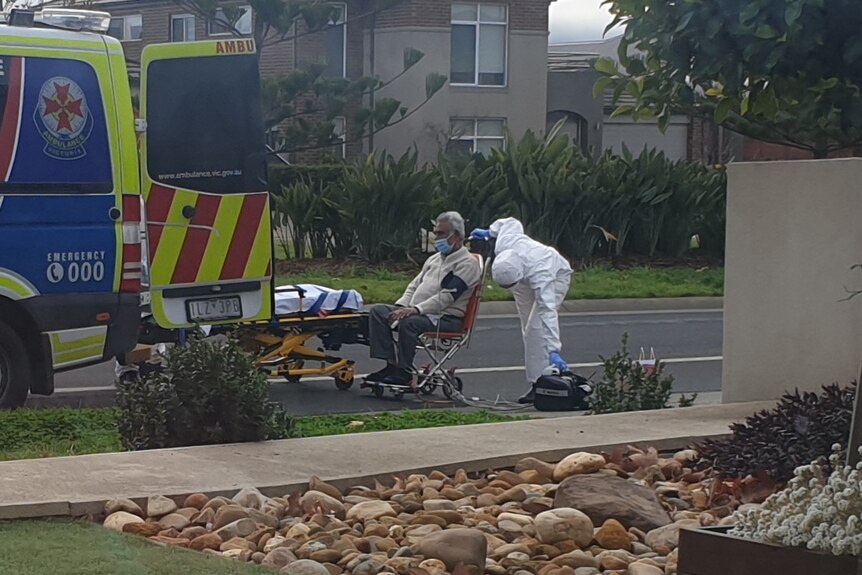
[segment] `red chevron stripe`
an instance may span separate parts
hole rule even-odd
[[[176,190],[158,185],[153,183],[146,205],[147,233],[150,264],[154,261],[160,240],[174,197]]]
[[[0,182],[8,181],[14,160],[17,147],[17,140],[20,118],[22,71],[22,59],[18,57],[13,57],[8,60],[11,68],[5,72],[8,74],[8,94],[5,108],[0,125]]]
[[[171,283],[193,283],[197,277],[209,239],[213,233],[208,229],[190,228],[186,234],[177,264],[173,274]],[[196,212],[190,223],[193,226],[203,226],[210,228],[214,223],[222,199],[218,196],[200,194],[195,205]]]
[[[261,223],[267,200],[267,193],[245,196],[238,221],[220,277],[224,280],[243,278],[258,229]]]

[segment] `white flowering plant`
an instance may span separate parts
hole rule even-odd
[[[787,546],[803,546],[810,550],[827,552],[837,555],[862,555],[862,461],[854,467],[842,465],[841,445],[834,444],[829,458],[833,472],[827,473],[825,465],[814,463],[797,468],[786,489],[771,496],[758,508],[735,513],[736,525],[728,534]]]

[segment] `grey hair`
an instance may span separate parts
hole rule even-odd
[[[466,237],[465,222],[461,214],[455,211],[449,211],[441,214],[436,218],[436,224],[447,223],[451,226],[452,230],[456,233],[463,239]]]

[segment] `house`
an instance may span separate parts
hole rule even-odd
[[[264,77],[290,73],[311,62],[323,63],[331,77],[376,76],[386,82],[402,73],[405,49],[414,48],[424,53],[424,58],[407,73],[374,94],[374,98],[395,98],[414,112],[398,123],[360,141],[351,136],[350,118],[337,118],[335,130],[345,142],[336,152],[344,157],[353,157],[377,148],[398,154],[416,145],[422,161],[433,161],[442,150],[486,151],[503,143],[506,129],[518,137],[527,130],[543,131],[546,120],[547,75],[546,68],[549,0],[510,0],[506,2],[490,2],[439,0],[403,0],[384,10],[375,12],[368,0],[344,0],[337,20],[322,32],[291,34],[288,40],[263,47],[261,54],[261,71]],[[172,0],[91,0],[88,5],[112,13],[110,34],[122,40],[128,61],[138,62],[143,48],[149,43],[198,40],[230,34],[223,9],[210,21]],[[449,83],[425,105],[425,76],[433,71],[449,77]],[[225,2],[244,11],[233,27],[243,34],[251,35],[255,16],[246,5]],[[305,155],[300,161],[315,159]]]
[[[674,115],[664,133],[659,128],[656,120],[635,120],[628,116],[611,118],[615,107],[610,90],[599,98],[593,98],[593,87],[600,74],[594,70],[592,64],[597,58],[604,57],[616,60],[621,36],[616,36],[602,41],[550,44],[548,59],[548,112],[547,123],[550,127],[563,117],[567,119],[564,129],[586,150],[599,154],[607,150],[620,154],[624,145],[635,154],[645,147],[658,149],[673,160],[695,160],[713,163],[741,157],[741,141],[737,136],[702,119],[683,115]]]

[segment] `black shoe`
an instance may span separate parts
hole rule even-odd
[[[394,372],[382,379],[382,383],[400,386],[409,386],[413,378],[413,374],[409,371],[397,367]]]
[[[532,386],[530,390],[525,394],[520,397],[517,401],[520,404],[533,404],[535,401],[535,386]]]
[[[376,372],[369,374],[365,379],[372,382],[382,382],[388,377],[394,376],[401,371],[394,365],[387,364],[384,368]]]

